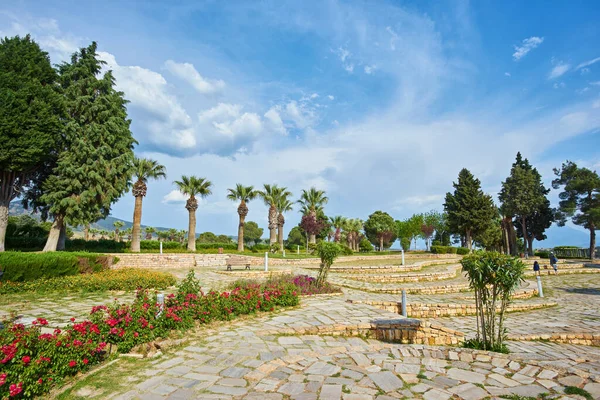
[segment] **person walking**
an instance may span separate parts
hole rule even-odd
[[[537,260],[535,260],[533,266],[534,274],[540,276],[541,276],[540,270],[540,266]]]
[[[558,269],[557,265],[558,261],[554,253],[550,253],[550,258],[549,256],[550,264],[554,270],[555,274],[556,275],[557,275]]]

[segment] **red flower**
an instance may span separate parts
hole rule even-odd
[[[22,388],[23,384],[21,381],[18,385],[12,384],[9,388],[9,395],[12,397],[17,396],[18,394],[22,392]]]
[[[73,317],[71,317],[70,320],[71,322],[75,322],[75,318]]]
[[[82,360],[85,365],[87,365],[89,362],[90,361],[86,358],[85,358]]]
[[[139,335],[139,333],[138,332],[134,332],[134,337],[136,337],[136,339]]]
[[[40,384],[44,383],[43,382],[43,379],[41,378],[39,379],[38,379],[37,383]]]
[[[30,356],[24,356],[22,359],[22,360],[25,365],[29,364],[31,359]]]
[[[1,386],[6,382],[7,374],[5,373],[1,374],[0,375],[0,386]]]
[[[69,367],[73,368],[76,367],[77,364],[76,361],[72,360],[69,363]]]
[[[48,325],[48,321],[46,319],[42,318],[37,318],[37,322],[41,325]]]

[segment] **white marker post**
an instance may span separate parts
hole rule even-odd
[[[163,254],[163,244],[161,240],[160,245],[160,254]]]
[[[157,317],[160,316],[164,307],[164,294],[160,293],[158,294],[157,295],[157,302],[159,305],[159,310],[157,314]]]
[[[299,245],[297,245],[297,254],[299,255],[300,254]]]
[[[404,250],[402,249],[401,248],[402,262],[403,267],[405,264]]]
[[[403,316],[406,317],[407,317],[407,301],[406,290],[402,290],[401,310]]]
[[[544,297],[543,292],[542,284],[541,279],[541,277],[539,275],[535,278],[537,278],[538,296],[542,298]]]
[[[268,270],[268,252],[265,252],[265,256],[264,265],[265,269],[264,270],[266,273]]]

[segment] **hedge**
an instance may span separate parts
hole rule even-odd
[[[156,250],[160,249],[160,241],[154,240],[142,240],[140,243],[140,250]],[[183,244],[179,242],[171,241],[162,242],[163,250],[182,249],[187,249],[187,242]]]
[[[196,249],[198,250],[211,249],[215,249],[222,248],[226,250],[237,250],[237,243],[196,243]]]
[[[470,252],[468,248],[459,247],[445,246],[431,246],[431,252],[435,254],[454,254],[465,255],[470,253],[468,252]]]
[[[13,252],[12,251],[0,253],[0,268],[3,272],[2,280],[17,282],[24,282],[44,278],[51,278],[78,274],[83,273],[98,272],[111,266],[115,257],[100,254],[90,253],[74,253],[60,252],[38,253],[29,253]]]

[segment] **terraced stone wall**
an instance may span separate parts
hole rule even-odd
[[[457,345],[465,341],[465,334],[439,325],[416,319],[408,318],[409,319],[386,320],[376,321],[374,326],[375,338],[379,340],[407,344],[446,345]]]

